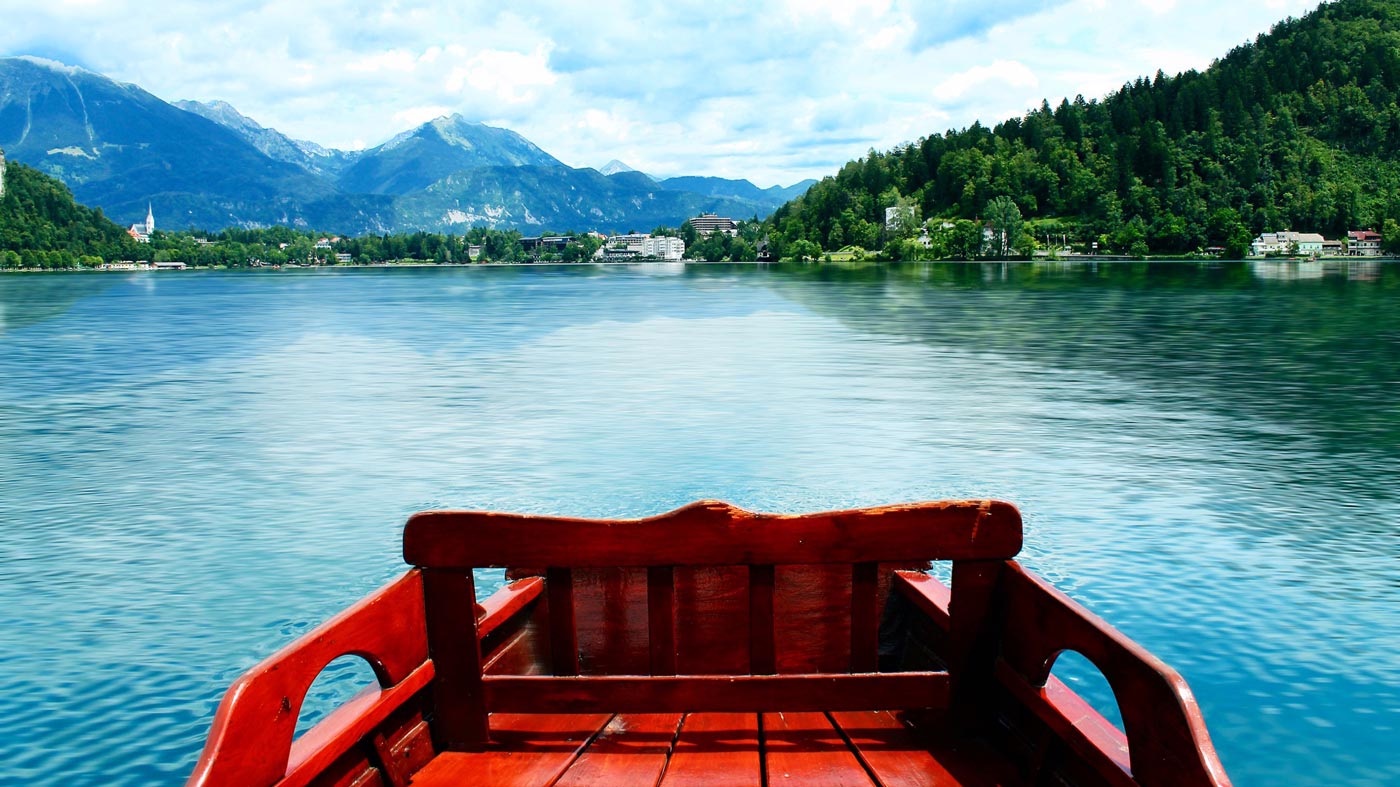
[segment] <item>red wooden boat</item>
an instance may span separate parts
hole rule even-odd
[[[933,503],[797,516],[758,515],[709,500],[652,519],[600,521],[464,512],[426,512],[410,518],[403,537],[408,573],[247,672],[226,693],[190,784],[205,787],[384,787],[454,785],[1136,785],[1229,785],[1188,686],[1173,670],[1014,561],[1022,543],[1021,517],[1010,504],[988,501]],[[380,681],[293,741],[298,714],[309,686],[326,665],[347,653],[367,659]],[[1063,650],[1078,651],[1101,670],[1119,701],[1122,733],[1048,672]],[[509,584],[477,604],[472,570],[505,566]],[[932,559],[953,561],[950,587],[922,572]]]

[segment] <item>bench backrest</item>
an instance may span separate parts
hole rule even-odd
[[[661,516],[635,520],[593,520],[470,512],[425,512],[411,517],[404,531],[404,559],[423,570],[429,642],[438,675],[437,705],[444,746],[467,749],[488,739],[488,711],[526,712],[877,709],[938,706],[947,703],[947,674],[877,675],[880,564],[944,560],[993,564],[1016,556],[1022,544],[1021,517],[1013,505],[991,501],[940,502],[804,515],[759,515],[720,502],[704,501]],[[850,567],[850,673],[778,677],[774,588],[779,566]],[[485,676],[475,624],[473,568],[528,568],[544,576],[551,677]],[[574,594],[574,571],[619,568],[646,570],[646,607],[650,676],[581,676]],[[676,677],[676,572],[706,567],[744,567],[747,575],[747,621],[735,621],[737,644],[747,628],[748,675]]]

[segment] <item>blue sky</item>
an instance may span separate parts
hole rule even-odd
[[[872,147],[882,149],[979,120],[991,125],[1050,99],[1102,96],[1135,76],[1207,67],[1212,60],[1290,15],[1303,15],[1317,0],[1006,0],[781,0],[740,4],[705,2],[497,2],[392,0],[363,4],[310,0],[225,0],[217,3],[162,0],[0,0],[0,53],[54,57],[140,85],[164,99],[226,100],[254,119],[296,137],[343,149],[373,146],[403,130],[449,112],[516,130],[571,166],[601,166],[614,157],[655,175],[698,174],[748,178],[764,186],[826,175]]]

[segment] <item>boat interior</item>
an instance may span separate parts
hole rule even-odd
[[[1171,668],[1016,562],[1022,543],[1022,519],[1013,505],[991,501],[929,503],[807,515],[760,515],[710,500],[643,520],[591,520],[470,512],[426,512],[410,518],[403,537],[408,573],[249,670],[225,694],[190,786],[383,787],[454,785],[1149,785],[1229,785],[1189,688]],[[348,654],[366,659],[379,680],[300,736],[294,735],[305,693],[327,664]],[[1118,701],[1122,731],[1049,672],[1064,651],[1077,651],[1102,672]],[[477,570],[507,568],[505,586],[478,600]],[[948,561],[947,583],[930,573],[931,561]]]

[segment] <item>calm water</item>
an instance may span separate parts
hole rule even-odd
[[[256,660],[400,572],[401,522],[416,509],[463,506],[608,517],[649,515],[706,496],[766,511],[799,511],[930,498],[995,496],[1020,503],[1027,518],[1026,562],[1179,669],[1194,687],[1224,761],[1238,785],[1400,784],[1400,501],[1400,268],[1359,263],[1346,266],[1155,264],[1099,266],[908,265],[883,268],[672,266],[0,277],[0,642],[7,678],[0,694],[0,763],[15,785],[178,785],[190,771],[223,688]],[[318,696],[333,697],[356,678],[338,666],[338,680],[318,681]],[[1090,675],[1067,674],[1099,702],[1107,699]]]

